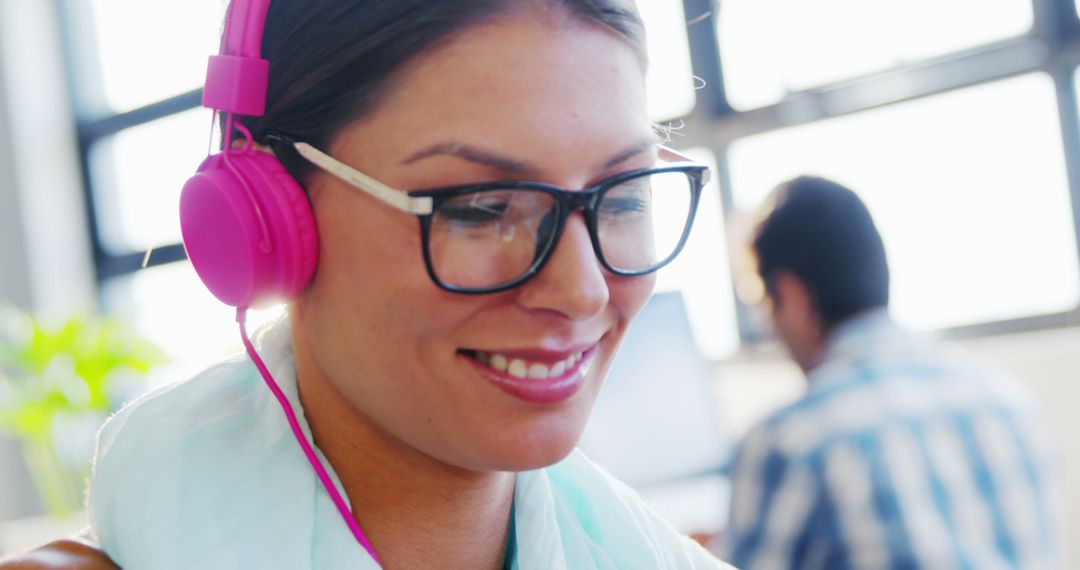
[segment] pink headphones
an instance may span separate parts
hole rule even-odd
[[[313,215],[305,193],[273,155],[253,149],[251,135],[239,123],[235,126],[247,137],[247,146],[241,150],[232,149],[233,115],[258,116],[264,114],[270,62],[261,58],[261,41],[270,0],[232,0],[227,17],[220,54],[210,57],[202,105],[227,114],[224,151],[208,157],[183,187],[180,202],[181,230],[186,251],[199,277],[218,299],[231,306],[243,308],[294,297],[312,278],[317,258],[317,237]]]
[[[180,202],[181,229],[187,254],[201,280],[220,301],[237,308],[237,320],[246,351],[281,406],[295,438],[341,516],[360,545],[378,564],[379,558],[305,436],[289,400],[280,389],[251,342],[244,324],[247,309],[264,303],[292,298],[312,279],[317,257],[317,236],[313,214],[304,191],[273,155],[253,149],[252,134],[238,122],[234,127],[246,137],[246,146],[240,150],[232,149],[233,115],[259,116],[264,113],[270,63],[261,58],[261,42],[270,0],[231,0],[220,54],[210,57],[202,105],[226,113],[226,131],[223,152],[208,157],[183,187]]]

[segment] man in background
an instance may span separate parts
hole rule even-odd
[[[773,192],[771,210],[757,228],[753,246],[768,298],[774,331],[808,378],[808,392],[801,400],[775,413],[751,430],[739,450],[733,470],[732,508],[727,536],[729,561],[745,570],[772,568],[1061,568],[1060,497],[1049,451],[1029,395],[1013,381],[981,365],[961,359],[899,328],[888,315],[889,273],[883,242],[864,203],[851,191],[824,178],[800,177],[781,185]]]

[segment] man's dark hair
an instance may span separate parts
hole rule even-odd
[[[797,276],[809,289],[826,330],[864,310],[888,305],[889,296],[889,271],[882,239],[866,206],[855,193],[840,184],[823,178],[802,176],[782,184],[773,192],[773,209],[758,226],[753,245],[758,262],[758,269],[771,295],[773,286],[772,279],[777,271],[785,270]]]

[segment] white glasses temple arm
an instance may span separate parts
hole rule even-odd
[[[432,213],[433,206],[431,197],[414,197],[393,188],[352,168],[304,142],[294,142],[294,146],[300,155],[322,169],[354,187],[391,206],[403,212],[415,215],[427,215]]]
[[[663,160],[669,162],[698,162],[690,157],[672,148],[662,145],[658,145],[658,157]],[[707,184],[711,178],[711,169],[707,169],[703,172],[702,181],[703,184]]]

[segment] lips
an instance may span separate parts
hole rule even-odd
[[[593,345],[589,349],[556,353],[536,353],[465,350],[461,351],[486,379],[505,392],[519,399],[536,404],[549,404],[563,401],[574,395],[583,385],[597,345]]]

